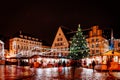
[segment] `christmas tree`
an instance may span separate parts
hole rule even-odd
[[[89,48],[87,47],[87,43],[85,37],[84,37],[80,27],[80,23],[78,26],[78,29],[75,35],[73,36],[72,41],[70,45],[70,52],[68,56],[68,58],[72,59],[73,60],[79,60],[88,56],[89,56]]]

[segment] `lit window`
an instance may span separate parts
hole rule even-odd
[[[92,48],[94,48],[94,45],[92,43]]]
[[[99,47],[99,44],[96,44],[96,47]]]
[[[96,42],[100,40],[98,39],[97,37]]]
[[[57,41],[59,41],[59,38],[57,38]]]
[[[92,39],[92,42],[94,42],[94,39]]]
[[[99,53],[99,50],[96,50],[96,53]]]
[[[93,55],[95,53],[93,49],[92,52]]]

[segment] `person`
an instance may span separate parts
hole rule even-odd
[[[111,67],[110,62],[111,61],[107,60],[107,68],[108,72],[110,67]]]
[[[63,67],[66,67],[66,63],[67,62],[63,61]]]
[[[84,60],[84,66],[86,66],[86,60]]]
[[[93,72],[96,64],[94,60],[93,59],[92,64]]]

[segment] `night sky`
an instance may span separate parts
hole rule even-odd
[[[117,29],[120,27],[119,20],[120,15],[119,11],[120,11],[118,2],[113,2],[113,0],[103,1],[94,0],[96,1],[88,0],[87,2],[86,0],[82,1],[81,0],[75,1],[77,0],[67,1],[57,0],[54,2],[50,1],[52,0],[46,1],[44,1],[44,2],[40,0],[39,2],[34,0],[35,1],[27,0],[7,0],[9,1],[3,0],[5,1],[0,1],[0,34],[6,36],[10,36],[21,30],[22,31],[26,33],[34,34],[38,36],[41,40],[45,40],[49,43],[51,44],[53,41],[59,26],[64,26],[70,29],[76,29],[78,24],[81,24],[81,28],[89,28],[95,25],[97,25],[104,29],[107,28],[112,28],[114,31],[114,35],[116,38],[120,38],[120,29]]]

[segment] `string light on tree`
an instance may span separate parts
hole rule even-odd
[[[70,45],[70,52],[68,56],[68,58],[75,60],[77,60],[87,57],[89,54],[89,48],[87,47],[87,43],[84,36],[83,35],[82,31],[81,30],[80,25],[79,23],[78,28],[76,34],[74,35],[72,39],[72,43]]]

